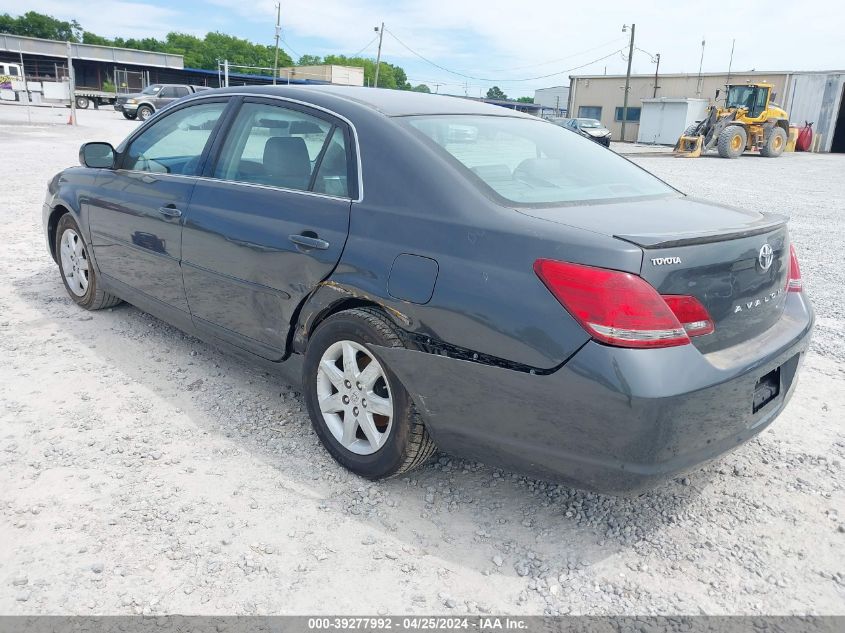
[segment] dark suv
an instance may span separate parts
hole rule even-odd
[[[115,110],[121,112],[125,118],[133,120],[137,118],[144,121],[155,112],[161,109],[175,100],[206,89],[205,87],[179,84],[152,84],[138,93],[127,94],[119,96],[115,103]]]

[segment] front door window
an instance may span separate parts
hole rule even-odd
[[[124,154],[122,167],[129,170],[184,175],[198,175],[201,156],[211,134],[227,105],[224,101],[194,105],[180,109],[154,123],[131,142]]]

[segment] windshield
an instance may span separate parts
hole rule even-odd
[[[599,120],[592,119],[579,119],[577,120],[581,128],[599,128],[603,127]]]
[[[506,202],[518,204],[542,205],[675,194],[675,190],[627,160],[593,142],[556,125],[537,119],[491,116],[438,115],[409,117],[406,122],[426,139],[457,162],[464,173]]]
[[[162,87],[161,85],[154,84],[147,87],[141,91],[141,94],[150,95],[156,94],[160,91]]]
[[[749,86],[732,86],[729,89],[726,101],[726,107],[741,107],[752,108],[755,104],[757,88]]]

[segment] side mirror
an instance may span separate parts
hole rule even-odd
[[[717,88],[715,95],[714,100],[718,100],[720,94],[720,90],[718,89]]]
[[[91,168],[102,168],[109,169],[113,168],[115,160],[115,151],[111,144],[103,142],[90,142],[82,145],[79,152],[79,160],[81,165]]]

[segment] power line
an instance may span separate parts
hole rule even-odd
[[[512,71],[538,67],[560,62],[575,57],[604,48],[609,45],[628,38],[619,37],[591,48],[587,49],[556,59],[544,62],[509,68],[487,69],[492,72],[508,72]]]
[[[560,75],[588,66],[613,56],[624,50],[624,48],[615,50],[611,53],[586,63],[560,71],[534,77],[511,79],[478,77],[452,70],[432,61],[408,46],[389,29],[385,29],[401,46],[417,57],[435,67],[448,73],[469,79],[480,81],[496,83],[511,83],[533,81]]]
[[[378,35],[376,35],[362,48],[351,57],[357,57],[364,51],[368,48],[378,39]]]
[[[289,51],[298,57],[301,57],[301,55],[291,47],[289,43],[284,39],[281,39],[281,41]]]

